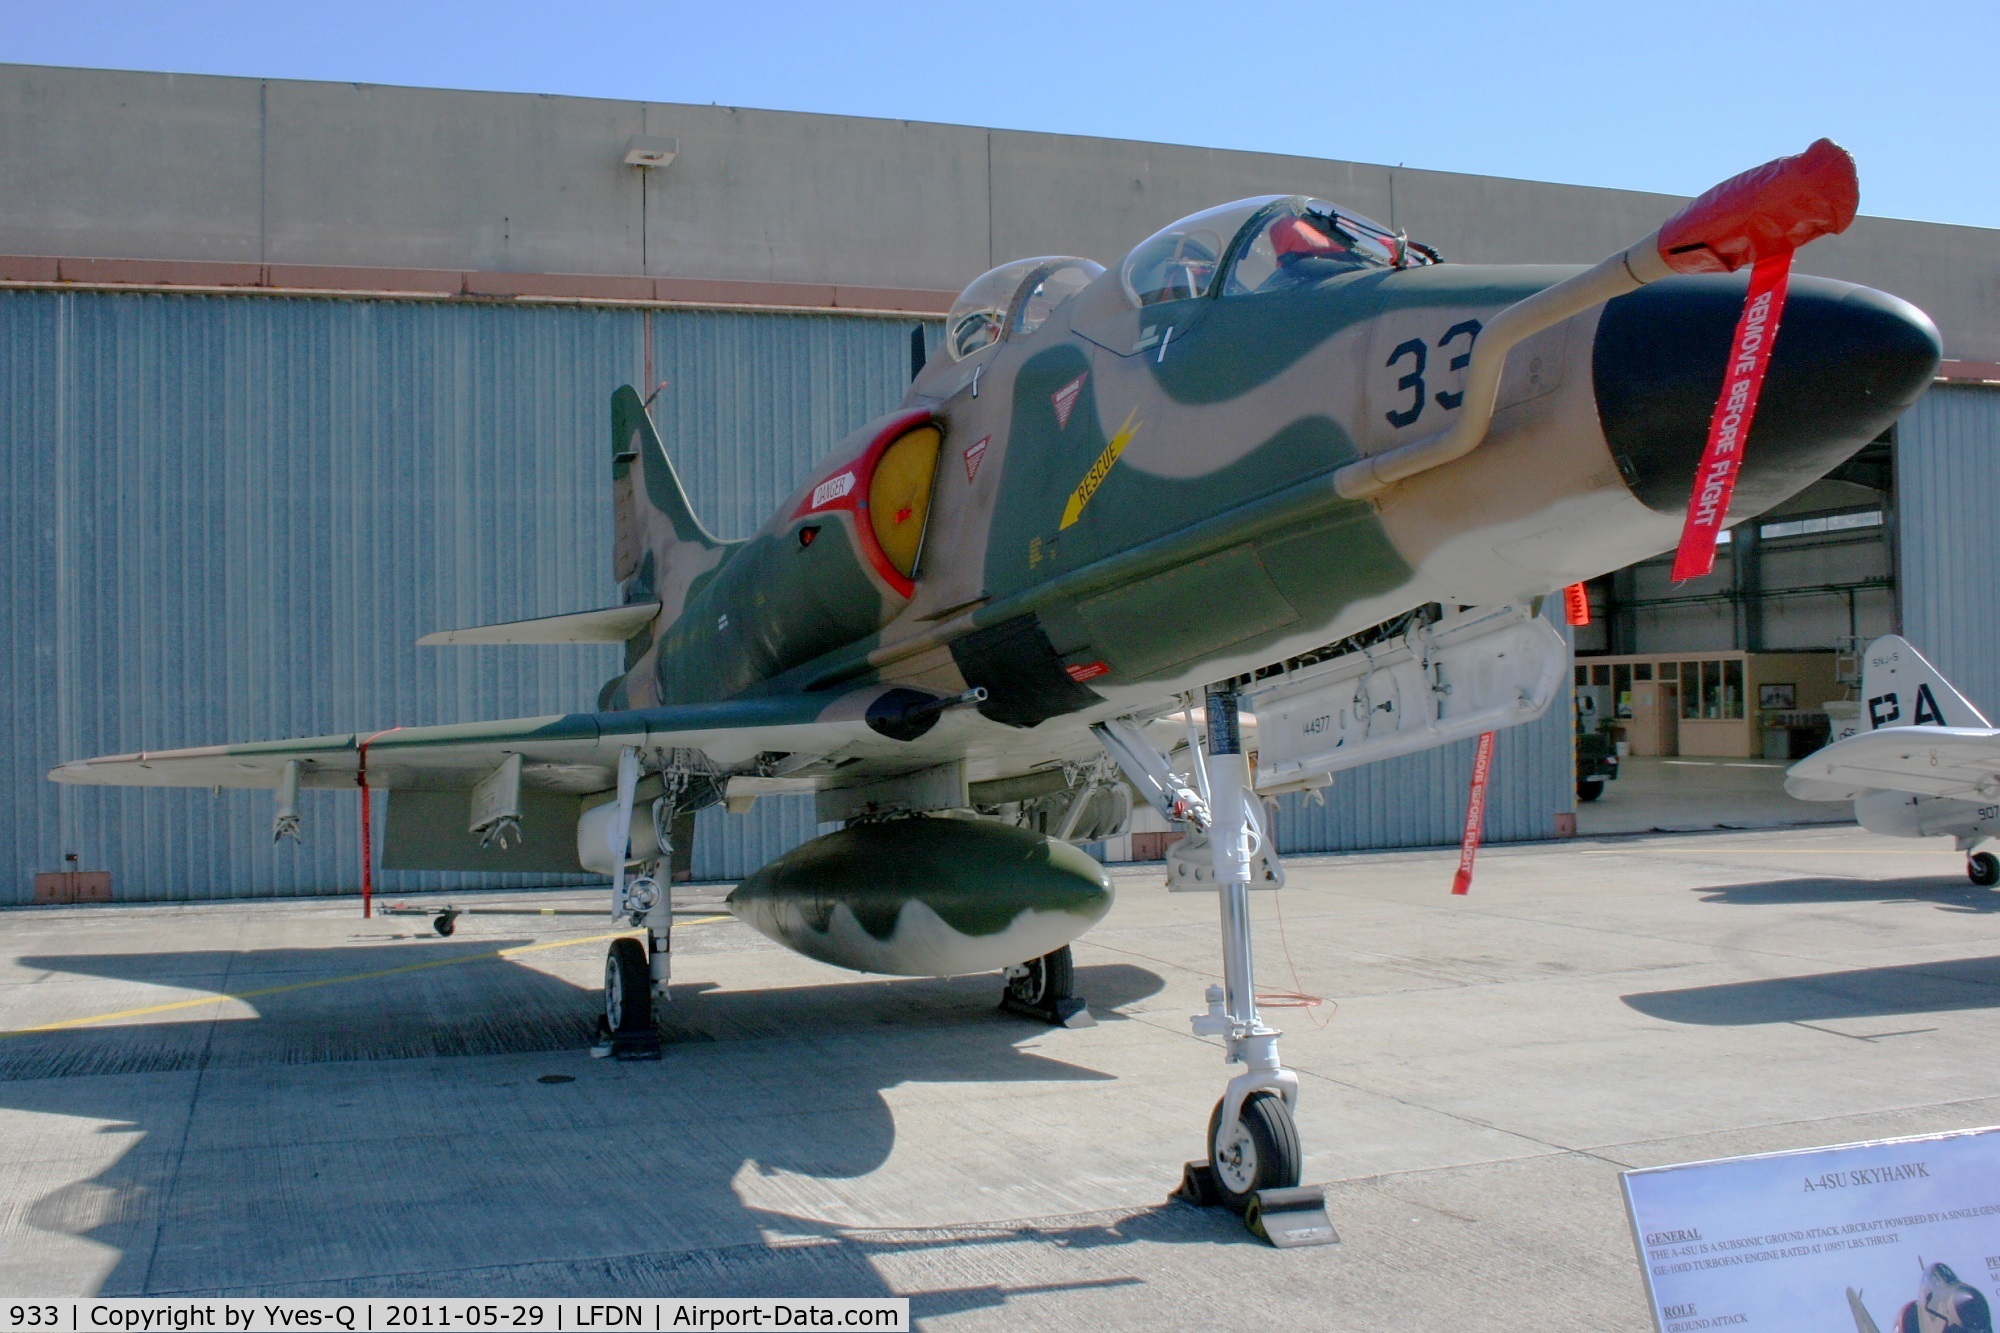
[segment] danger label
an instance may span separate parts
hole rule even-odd
[[[857,478],[854,472],[850,470],[820,483],[812,492],[811,507],[817,509],[847,496],[854,490]]]

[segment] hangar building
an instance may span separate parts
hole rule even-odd
[[[357,802],[340,792],[308,792],[306,844],[270,845],[268,800],[255,794],[56,787],[42,776],[57,761],[98,753],[578,710],[617,667],[615,648],[417,649],[426,631],[598,606],[611,586],[607,398],[621,382],[658,387],[655,413],[698,506],[722,536],[747,534],[817,456],[902,394],[913,327],[930,341],[955,292],[995,262],[1065,252],[1112,263],[1161,224],[1216,202],[1266,192],[1312,192],[1409,231],[1453,260],[1590,262],[1645,233],[1680,202],[1666,196],[1158,144],[744,109],[322,83],[0,66],[0,657],[9,741],[0,765],[0,902],[30,902],[36,871],[108,869],[118,898],[162,900],[348,892],[357,884]],[[1825,508],[1878,521],[1805,515],[1676,607],[1644,567],[1606,580],[1589,649],[1639,654],[1708,634],[1714,647],[1825,645],[1829,614],[1861,634],[1899,625],[1981,704],[2000,705],[1993,513],[2000,510],[2000,232],[1867,218],[1803,255],[1802,268],[1883,288],[1924,306],[1945,334],[1945,378]],[[1290,797],[1277,826],[1285,851],[1433,844],[1455,839],[1470,761],[1464,745],[1343,775],[1320,808]],[[1573,806],[1569,717],[1561,709],[1500,737],[1490,838],[1549,838]],[[744,816],[703,815],[695,871],[736,876],[813,833],[809,802],[784,798]],[[1790,562],[1783,543],[1794,537],[1844,541],[1839,557]],[[452,876],[386,876],[390,891],[463,883]]]

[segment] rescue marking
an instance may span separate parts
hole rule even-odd
[[[1089,663],[1065,665],[1065,672],[1073,681],[1081,683],[1109,673],[1110,669],[1104,661],[1098,660]]]
[[[1051,395],[1059,430],[1065,429],[1080,395],[1089,371],[1079,374],[1076,378],[1060,388]]]
[[[969,484],[974,481],[981,462],[988,446],[990,435],[981,438],[963,451],[963,462]]]
[[[1136,433],[1138,426],[1134,420],[1136,409],[1128,416],[1068,499],[1059,527],[1059,532],[1074,524]]]
[[[50,1032],[192,1008],[230,1001],[246,1001],[257,998],[353,982],[374,980],[408,973],[474,962],[508,959],[545,950],[599,942],[627,936],[639,937],[643,932],[620,931],[426,961],[390,968],[230,993],[224,993],[65,1020],[0,1033],[0,1038]],[[684,925],[704,924],[734,919],[725,915],[694,918],[678,923]]]

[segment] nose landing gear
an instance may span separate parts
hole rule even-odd
[[[1337,1243],[1339,1239],[1325,1211],[1322,1189],[1300,1187],[1303,1159],[1294,1113],[1298,1095],[1298,1075],[1283,1066],[1276,1047],[1280,1032],[1263,1024],[1256,1001],[1251,943],[1249,896],[1254,864],[1265,850],[1266,835],[1257,820],[1248,761],[1241,751],[1237,698],[1232,686],[1209,689],[1206,700],[1209,752],[1205,765],[1208,829],[1221,908],[1223,984],[1207,988],[1207,1012],[1192,1018],[1195,1034],[1222,1038],[1226,1063],[1244,1066],[1230,1082],[1208,1121],[1207,1160],[1188,1163],[1178,1196],[1202,1205],[1219,1204],[1243,1212],[1247,1227],[1276,1247]]]

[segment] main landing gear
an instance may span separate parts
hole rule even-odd
[[[1990,852],[1973,852],[1967,859],[1967,875],[1972,884],[1983,887],[1991,887],[2000,883],[2000,858]]]
[[[662,1057],[662,1035],[655,1020],[654,1003],[669,999],[671,932],[670,893],[648,873],[628,881],[629,832],[640,768],[637,748],[627,746],[620,755],[616,817],[611,825],[613,874],[612,917],[646,929],[645,941],[629,935],[612,939],[606,957],[603,1008],[599,1023],[599,1042],[591,1053],[626,1060],[656,1060]]]
[[[599,1022],[599,1042],[593,1053],[625,1060],[654,1060],[662,1058],[662,1036],[655,1018],[655,998],[665,1002],[670,955],[670,915],[666,905],[667,896],[655,880],[648,877],[637,879],[625,891],[633,924],[646,926],[647,939],[624,935],[611,941],[606,957],[602,1012]]]
[[[1074,994],[1074,967],[1071,949],[1066,945],[1052,952],[1007,969],[1001,1006],[1004,1010],[1059,1026],[1074,1028],[1094,1026],[1095,1022],[1084,1000]]]

